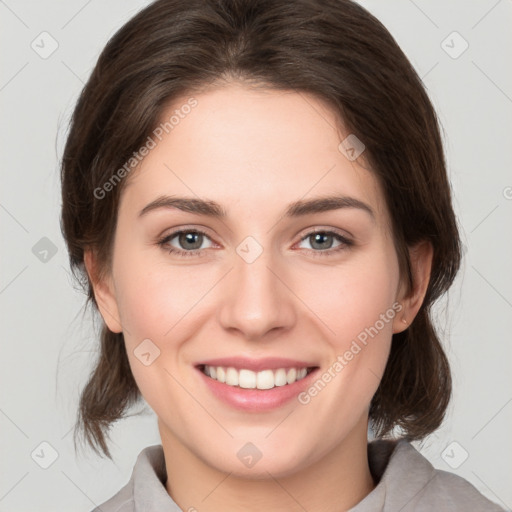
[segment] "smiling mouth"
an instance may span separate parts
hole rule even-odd
[[[287,368],[265,369],[261,371],[254,371],[247,369],[237,369],[233,367],[214,366],[206,365],[199,365],[198,369],[208,377],[229,386],[246,389],[253,389],[266,390],[289,385],[303,379],[318,367],[297,368],[293,367]]]

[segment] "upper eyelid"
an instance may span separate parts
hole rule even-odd
[[[299,239],[302,240],[306,237],[316,233],[331,233],[348,239],[352,239],[355,237],[346,230],[338,228],[321,228],[323,227],[318,228],[306,228],[305,234]]]

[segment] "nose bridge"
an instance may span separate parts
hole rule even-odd
[[[264,249],[254,240],[249,237],[237,247],[234,257],[234,269],[229,275],[229,285],[220,309],[220,322],[225,329],[235,329],[241,332],[245,338],[256,340],[263,337],[269,331],[279,329],[289,329],[296,319],[293,297],[279,278],[282,266],[272,254],[270,249]]]

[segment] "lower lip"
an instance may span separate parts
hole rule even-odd
[[[317,367],[305,377],[291,384],[275,387],[267,390],[249,389],[231,386],[220,382],[207,376],[198,368],[197,369],[204,382],[212,393],[221,400],[231,406],[241,410],[259,412],[271,410],[282,406],[297,396],[308,387],[318,369]]]

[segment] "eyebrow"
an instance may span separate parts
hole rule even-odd
[[[375,220],[375,213],[369,205],[358,199],[347,196],[339,196],[329,195],[306,200],[299,200],[288,205],[283,216],[291,218],[340,209],[345,208],[355,208],[363,210],[367,213]],[[156,199],[144,207],[139,214],[139,218],[153,211],[159,209],[170,209],[175,208],[187,212],[221,219],[227,217],[227,212],[221,205],[214,201],[210,200],[183,197],[169,196],[161,196]]]

